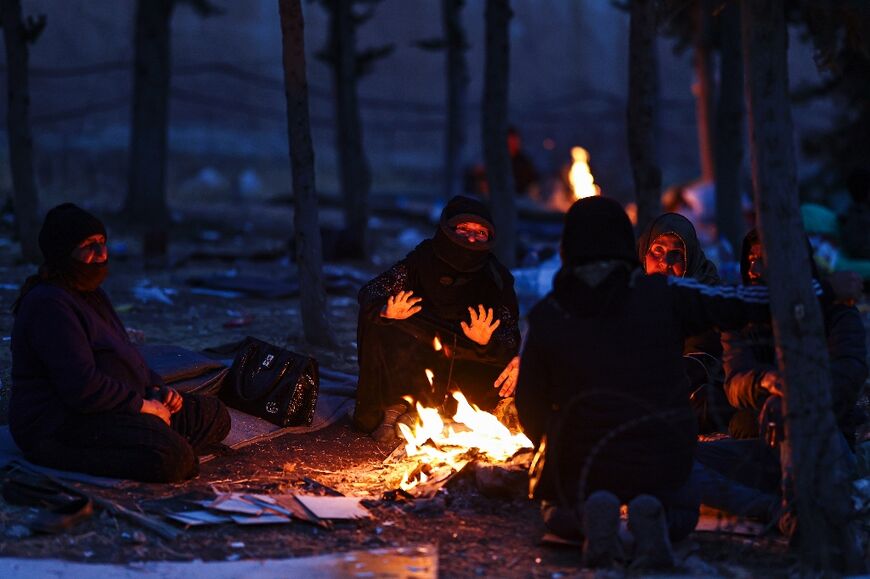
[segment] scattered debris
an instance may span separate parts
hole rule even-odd
[[[170,296],[177,294],[177,290],[170,288],[163,288],[152,285],[151,280],[143,279],[138,282],[131,290],[134,297],[138,300],[144,303],[152,302],[156,302],[168,305],[173,305],[173,301]]]

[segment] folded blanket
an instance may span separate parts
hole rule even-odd
[[[200,353],[176,346],[170,345],[141,345],[139,349],[150,368],[160,375],[165,384],[181,392],[204,394],[214,394],[218,392],[229,370],[228,365],[221,361],[210,358]]]

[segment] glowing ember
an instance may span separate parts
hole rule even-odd
[[[440,351],[442,350],[442,346],[441,342],[437,336],[435,336],[433,342],[433,346],[435,351]]]
[[[493,415],[470,404],[462,393],[454,392],[453,397],[459,404],[451,424],[446,424],[435,408],[424,407],[418,401],[416,408],[419,418],[413,428],[401,423],[398,428],[406,442],[405,449],[406,456],[414,461],[414,465],[405,473],[398,486],[407,492],[428,481],[443,479],[462,469],[471,459],[468,451],[475,449],[478,456],[482,455],[491,460],[499,462],[506,461],[521,449],[533,447],[531,441],[521,433],[513,433]]]
[[[429,380],[430,386],[433,385],[434,375],[434,374],[430,369],[426,369],[425,372],[428,382]]]
[[[572,148],[571,152],[573,161],[568,175],[570,183],[575,199],[579,199],[594,196],[600,194],[600,188],[594,183],[594,179],[589,166],[589,154],[587,150],[582,147],[577,146]]]

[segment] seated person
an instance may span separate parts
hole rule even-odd
[[[685,339],[717,325],[736,327],[749,319],[765,319],[770,315],[761,293],[748,303],[743,288],[717,288],[673,276],[644,276],[640,270],[631,223],[618,202],[600,196],[577,200],[567,214],[561,244],[562,267],[554,279],[553,291],[535,306],[529,317],[530,326],[521,360],[516,402],[521,425],[538,450],[544,467],[534,475],[536,496],[547,501],[542,507],[548,527],[561,535],[573,534],[565,510],[576,512],[574,531],[583,531],[587,564],[604,565],[623,556],[617,534],[621,503],[628,503],[629,527],[636,541],[635,566],[666,566],[673,563],[670,540],[680,540],[693,530],[699,515],[699,492],[690,479],[698,425],[687,398],[688,385],[682,355]],[[550,508],[555,500],[563,512],[548,520]],[[560,529],[549,522],[569,523]]]
[[[724,389],[730,403],[738,410],[732,419],[729,429],[732,438],[758,438],[758,413],[769,395],[778,391],[779,377],[777,371],[772,327],[768,322],[757,324],[751,324],[742,330],[723,334],[722,338],[725,379]],[[856,402],[868,373],[864,325],[856,307],[837,302],[822,301],[832,379],[834,410],[841,428],[850,446],[854,445],[856,429],[859,423],[859,413]],[[763,285],[765,281],[764,257],[757,231],[753,230],[745,236],[741,251],[741,274],[746,285]],[[833,293],[841,295],[838,282]]]
[[[769,322],[756,322],[739,331],[722,333],[726,376],[725,388],[730,402],[738,409],[729,427],[732,438],[699,444],[696,454],[703,504],[737,515],[768,521],[775,520],[784,534],[793,536],[795,519],[789,515],[789,504],[781,505],[781,468],[779,443],[783,437],[781,409],[781,379],[777,369],[773,331]],[[831,377],[833,410],[842,433],[841,446],[848,465],[855,464],[850,448],[855,444],[856,428],[864,418],[856,402],[868,374],[864,328],[859,312],[854,307],[821,299],[827,339]],[[741,272],[747,284],[764,286],[766,273],[763,251],[757,232],[753,229],[745,237],[741,254]],[[833,285],[833,296],[841,297],[845,286],[829,277]]]
[[[403,397],[408,396],[427,405],[441,405],[450,389],[460,389],[471,402],[485,409],[493,409],[506,390],[492,387],[497,377],[519,350],[518,305],[511,274],[490,252],[496,232],[487,208],[477,200],[457,195],[444,208],[434,237],[423,241],[402,260],[363,287],[359,294],[358,357],[360,373],[354,420],[356,427],[383,442],[393,441],[396,436],[394,425],[409,408]],[[441,352],[434,349],[433,341],[437,337],[443,345]],[[434,371],[434,382],[427,381],[425,369]]]
[[[195,476],[198,471],[197,453],[209,445],[220,442],[230,430],[230,419],[226,407],[216,398],[179,393],[164,386],[159,376],[150,370],[128,336],[106,293],[100,287],[108,273],[108,256],[105,227],[95,216],[68,202],[49,211],[39,233],[39,245],[45,261],[37,273],[26,280],[13,310],[15,316],[12,334],[12,384],[10,400],[10,431],[16,443],[31,462],[53,468],[148,482],[176,482]]]
[[[678,213],[665,213],[651,222],[638,239],[637,250],[641,265],[648,275],[660,274],[692,279],[707,285],[720,285],[720,280],[715,264],[708,259],[704,253],[693,225],[688,219]],[[690,381],[690,398],[699,420],[699,429],[701,433],[725,431],[733,411],[721,388],[721,346],[719,333],[713,328],[686,339],[683,350],[686,372]]]

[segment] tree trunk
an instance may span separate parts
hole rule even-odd
[[[292,173],[296,259],[299,271],[301,295],[300,308],[305,338],[309,343],[321,346],[331,346],[335,343],[327,317],[327,301],[323,278],[321,238],[316,188],[314,155],[310,127],[307,74],[304,46],[304,23],[300,0],[278,0],[283,43],[283,62],[287,109],[289,148]]]
[[[696,115],[697,119],[699,152],[702,180],[706,182],[713,182],[715,174],[714,145],[714,84],[712,58],[712,39],[711,4],[706,0],[698,0],[695,7],[696,15],[693,61],[696,86],[695,94],[696,100]]]
[[[138,0],[135,29],[133,102],[128,183],[128,191],[124,209],[125,216],[131,223],[140,224],[145,236],[145,261],[165,259],[166,239],[169,217],[165,191],[169,110],[171,17],[175,0]]]
[[[15,218],[23,259],[37,264],[41,258],[38,242],[39,223],[38,194],[35,178],[33,154],[33,142],[30,124],[29,107],[30,103],[29,86],[27,33],[24,25],[20,0],[0,0],[2,8],[2,22],[6,51],[8,99],[7,126]]]
[[[371,185],[371,175],[362,142],[362,133],[357,92],[357,80],[356,25],[353,12],[353,0],[334,0],[331,11],[331,44],[333,59],[334,84],[336,95],[336,133],[340,183],[343,201],[345,228],[343,236],[343,253],[348,257],[364,258],[367,253],[368,198]]]
[[[627,117],[628,144],[637,204],[637,228],[639,232],[661,212],[661,170],[658,164],[656,141],[659,88],[658,81],[658,62],[656,48],[656,17],[654,0],[632,0],[630,10],[629,67],[629,89]]]
[[[467,117],[469,74],[465,54],[467,42],[461,19],[461,13],[465,0],[442,0],[442,16],[446,49],[447,103],[447,127],[445,141],[445,150],[444,197],[448,199],[463,192],[464,149],[466,141],[465,128]]]
[[[742,213],[740,178],[743,159],[744,91],[742,57],[740,42],[740,13],[738,4],[727,4],[720,14],[720,74],[718,103],[716,108],[715,161],[716,220],[719,239],[727,239],[736,255],[740,248],[745,229]]]
[[[516,198],[511,161],[507,146],[508,124],[509,52],[509,24],[512,14],[509,0],[487,0],[485,10],[486,32],[485,73],[482,106],[482,139],[492,214],[497,231],[495,241],[495,254],[506,267],[514,267],[516,256],[516,233],[517,219]]]
[[[787,32],[783,0],[742,0],[742,34],[746,78],[752,176],[771,299],[771,309],[778,365],[784,379],[785,438],[781,448],[784,493],[793,493],[799,529],[798,537],[801,560],[807,568],[852,573],[864,571],[851,525],[851,491],[844,464],[838,429],[831,407],[831,380],[822,314],[812,288],[810,258],[802,225],[797,192],[796,167],[788,90],[787,63]]]

